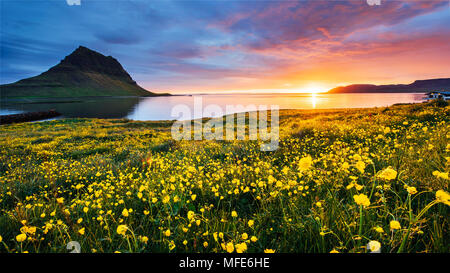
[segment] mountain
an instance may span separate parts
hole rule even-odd
[[[66,57],[58,64],[52,67],[47,71],[37,76],[24,79],[13,83],[0,86],[0,94],[2,98],[23,97],[72,97],[95,96],[156,96],[161,94],[152,93],[139,86],[124,69],[120,63],[114,58],[110,56],[105,56],[97,52],[80,45],[76,50]]]
[[[440,78],[442,79],[437,79],[417,80],[410,84],[375,85],[367,84],[355,84],[342,87],[337,87],[332,89],[327,92],[330,93],[390,93],[413,92],[419,92],[442,91],[450,91],[450,78]]]

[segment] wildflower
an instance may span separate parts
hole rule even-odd
[[[250,238],[251,242],[255,242],[259,239],[255,236],[253,236]]]
[[[238,244],[236,244],[236,252],[238,253],[242,253],[246,251],[247,250],[247,246],[245,242]]]
[[[371,251],[371,253],[380,253],[381,251],[381,246],[380,242],[373,240],[371,241],[367,244],[367,249]]]
[[[56,199],[57,203],[62,204],[64,203],[64,198],[62,197],[60,198],[58,198]]]
[[[125,235],[127,230],[128,230],[128,227],[125,225],[119,225],[117,228],[116,232],[119,234],[124,236]]]
[[[122,216],[127,217],[129,216],[129,212],[125,207],[122,212]]]
[[[361,195],[355,195],[353,196],[354,200],[357,203],[355,204],[361,205],[365,207],[366,207],[370,205],[370,201],[368,197],[364,194],[359,194]]]
[[[16,241],[18,242],[22,242],[26,240],[27,238],[26,234],[22,233],[16,236]]]
[[[197,196],[195,195],[197,194],[195,194],[191,195],[192,202],[193,201],[195,201]]]
[[[191,222],[194,217],[195,213],[193,211],[189,211],[187,215],[188,218]]]
[[[226,250],[228,253],[232,253],[234,250],[234,246],[232,242],[230,242],[226,244]]]
[[[166,204],[170,202],[170,196],[166,195],[163,199],[163,203]]]
[[[232,211],[231,216],[233,217],[237,217],[238,215],[236,211]]]
[[[436,170],[436,172],[435,170],[432,174],[438,178],[439,178],[447,180],[449,179],[448,174],[449,173],[440,172]]]
[[[329,252],[330,253],[338,253],[340,252],[334,249]]]
[[[365,169],[365,163],[362,161],[358,161],[356,164],[356,168],[362,173],[364,173]]]
[[[379,178],[387,180],[392,180],[396,178],[397,176],[397,171],[396,171],[390,166],[380,172],[377,176]]]
[[[84,227],[78,230],[78,232],[79,234],[84,235],[85,233],[85,228]]]
[[[140,241],[146,244],[148,241],[149,240],[147,236],[141,236],[140,239]]]
[[[184,240],[183,243],[183,245],[187,245],[188,241],[187,243],[187,240]]]
[[[415,187],[407,187],[407,190],[409,194],[413,195],[417,193],[417,191]]]
[[[265,248],[264,253],[275,253],[275,250],[271,249],[266,249]]]
[[[249,220],[248,222],[248,226],[251,227],[253,227],[254,223],[254,220]]]
[[[376,226],[378,227],[374,227],[374,230],[379,233],[383,233],[384,231],[382,227]]]
[[[205,241],[203,244],[203,245],[206,249],[208,246],[208,242]]]
[[[436,198],[438,202],[441,202],[447,205],[450,205],[450,194],[442,190],[438,190],[436,193]]]
[[[0,234],[0,244],[2,241],[2,236]]]
[[[401,226],[399,222],[395,220],[391,220],[393,221],[390,221],[390,229],[392,230],[401,229]]]
[[[241,237],[243,240],[247,240],[248,238],[248,234],[247,233],[243,233],[241,236]]]
[[[299,162],[299,167],[300,171],[305,171],[309,169],[312,165],[312,160],[311,156],[306,156],[308,157],[301,158]]]
[[[171,233],[170,229],[167,229],[164,233],[165,236],[169,237],[171,234]]]
[[[320,202],[316,202],[315,205],[319,208],[323,207],[322,206],[322,203]]]

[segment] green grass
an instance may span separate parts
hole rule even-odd
[[[449,252],[449,206],[435,196],[449,191],[449,108],[444,105],[418,104],[383,108],[303,111],[299,110],[280,110],[280,148],[273,152],[259,151],[261,141],[174,141],[170,134],[171,122],[140,122],[127,120],[71,119],[0,126],[0,201],[0,252],[65,252],[68,241],[79,241],[83,252],[223,252],[232,251],[259,252],[270,249],[280,252],[367,252],[366,245],[371,241],[380,242],[382,252]],[[355,202],[354,196],[361,194],[368,198],[370,205],[364,207]],[[381,172],[390,166],[396,173],[391,181]],[[401,229],[390,229],[390,221],[399,221]],[[28,238],[22,242],[16,236],[23,233]],[[417,193],[410,194],[411,187],[416,187]],[[117,228],[123,225],[128,229],[124,232]],[[238,217],[231,216],[234,210]]]

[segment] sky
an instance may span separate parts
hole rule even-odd
[[[425,0],[393,1],[382,0],[380,5],[369,5],[366,0],[335,1],[253,0],[249,1],[221,0],[68,0],[0,0],[1,25],[0,30],[0,84],[8,83],[39,74],[56,64],[80,45],[116,58],[141,86],[152,92],[191,93],[251,92],[307,92],[324,91],[337,86],[359,83],[385,84],[396,83],[410,83],[418,79],[450,77],[450,1]],[[67,3],[80,1],[80,6]]]

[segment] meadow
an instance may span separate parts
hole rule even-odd
[[[363,109],[321,110],[280,110],[280,148],[273,152],[260,151],[260,141],[241,140],[229,141],[202,140],[198,141],[173,141],[170,134],[171,122],[143,122],[120,119],[67,119],[0,126],[0,252],[68,252],[66,246],[71,241],[79,242],[82,252],[189,252],[252,253],[256,252],[359,253],[373,252],[394,253],[450,252],[449,222],[450,218],[449,172],[450,154],[449,107],[438,103],[430,103]]]

